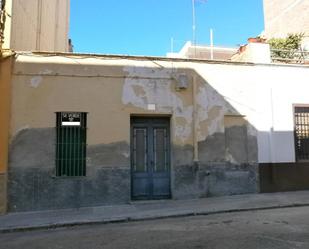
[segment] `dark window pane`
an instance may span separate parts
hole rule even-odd
[[[147,129],[145,128],[135,128],[134,131],[134,149],[133,147],[134,155],[134,170],[137,172],[146,172],[147,170]]]
[[[156,128],[154,130],[154,155],[155,171],[158,172],[162,172],[167,170],[167,146],[166,129],[162,129]]]
[[[309,107],[295,107],[294,117],[295,121],[295,132],[294,130],[295,136],[295,146],[296,156],[297,160],[308,160],[309,158]]]

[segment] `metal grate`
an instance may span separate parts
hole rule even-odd
[[[147,134],[147,129],[145,128],[134,128],[133,133],[133,154],[134,152],[133,161],[134,171],[139,172],[146,172],[147,170],[147,153],[148,149],[147,142],[148,139]]]
[[[154,171],[159,172],[164,172],[168,170],[168,162],[167,157],[168,152],[167,141],[167,129],[165,128],[154,128]]]
[[[295,143],[296,159],[299,160],[309,160],[309,107],[295,107],[294,116],[295,114],[295,126],[294,130],[295,136]]]
[[[291,49],[287,50],[281,49],[271,49],[271,58],[273,62],[277,63],[289,63],[300,64],[304,64],[308,63],[309,59],[309,51],[307,51],[300,49]]]
[[[56,112],[57,118],[57,127],[56,156],[56,176],[86,176],[86,141],[87,119],[87,113],[67,112]]]

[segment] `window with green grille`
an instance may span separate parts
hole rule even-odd
[[[301,160],[309,160],[309,106],[296,106],[294,110],[294,130],[295,144],[296,160],[300,161]]]
[[[57,112],[56,123],[57,134],[56,145],[56,176],[86,176],[86,141],[87,119],[87,113],[79,112]]]

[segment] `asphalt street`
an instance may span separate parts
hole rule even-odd
[[[271,249],[288,249],[309,248],[309,207],[298,207],[294,208],[287,208],[222,214],[153,220],[147,221],[84,226],[45,230],[19,232],[3,234],[0,234],[0,249],[43,249],[92,249],[105,248],[109,249],[120,248],[131,249],[174,248],[180,249],[184,248],[235,249],[248,249],[252,248]]]

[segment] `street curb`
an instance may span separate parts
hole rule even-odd
[[[130,217],[114,218],[109,219],[76,221],[71,222],[57,223],[30,226],[26,226],[12,227],[0,229],[0,234],[18,232],[30,231],[52,229],[70,227],[92,225],[107,224],[132,222],[152,220],[175,218],[195,216],[203,216],[219,214],[230,213],[234,213],[250,211],[254,211],[265,210],[286,208],[303,207],[309,206],[309,203],[295,203],[291,204],[281,205],[266,206],[262,207],[240,208],[224,210],[207,211],[189,212],[170,214],[164,215],[165,214],[137,217],[133,217],[135,216]]]

